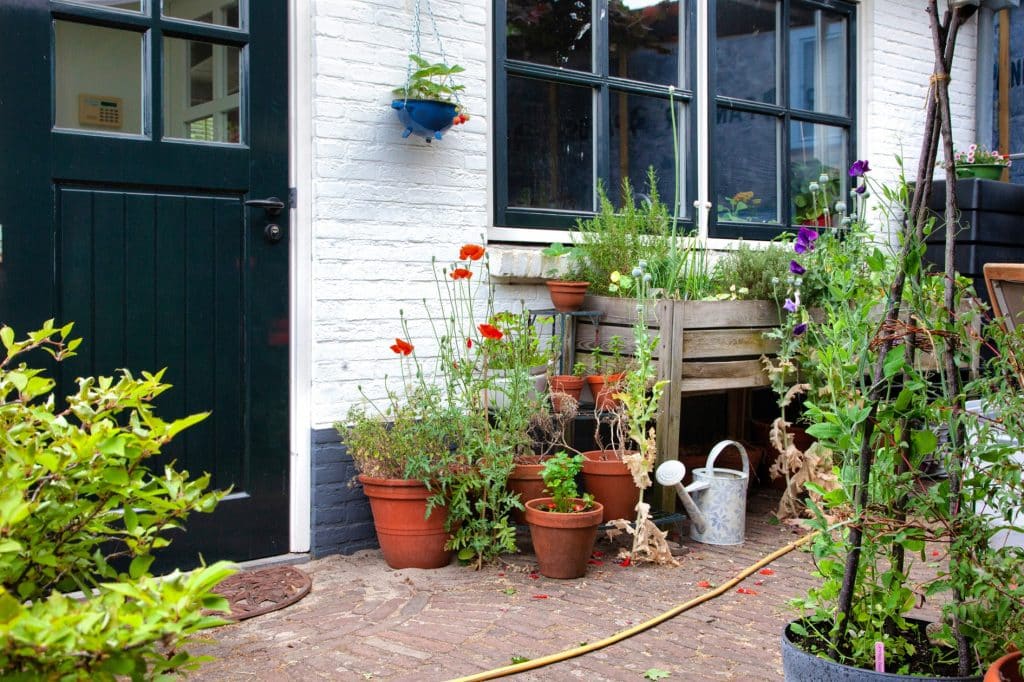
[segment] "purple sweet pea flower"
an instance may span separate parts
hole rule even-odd
[[[808,325],[806,322],[802,322],[794,326],[792,334],[795,336],[800,336],[807,331]]]
[[[870,171],[868,160],[856,160],[851,166],[849,170],[849,177],[860,177]]]
[[[783,304],[784,309],[791,313],[797,312],[798,308],[798,304],[791,299],[787,298]]]
[[[807,227],[800,227],[794,246],[795,253],[802,254],[809,251],[813,251],[814,247],[813,243],[819,236],[817,232]]]
[[[801,264],[794,260],[791,260],[789,268],[791,273],[798,275],[805,275],[806,270]]]
[[[862,184],[857,187],[856,188],[855,190],[857,194],[864,194],[866,190],[866,185]]]

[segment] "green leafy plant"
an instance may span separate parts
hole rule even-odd
[[[734,298],[730,294],[747,299],[774,301],[781,305],[785,292],[785,287],[780,285],[791,274],[789,268],[792,252],[786,245],[775,242],[756,248],[745,242],[741,241],[736,248],[731,249],[724,253],[715,264],[713,275],[714,288],[717,297]]]
[[[633,365],[633,359],[624,355],[625,342],[622,336],[612,335],[605,346],[594,349],[591,353],[591,373],[608,377],[628,371]]]
[[[0,676],[25,679],[112,680],[121,675],[146,680],[197,668],[204,659],[191,656],[181,645],[190,634],[226,622],[203,610],[227,611],[227,602],[211,591],[233,571],[224,561],[186,574],[175,572],[157,581],[149,572],[155,550],[168,546],[166,531],[182,527],[190,512],[211,512],[224,493],[207,491],[209,474],[193,479],[169,464],[154,472],[148,466],[172,438],[208,415],[198,414],[168,422],[155,415],[151,402],[170,387],[162,382],[163,371],[134,376],[124,369],[118,377],[82,378],[65,406],[53,396],[54,381],[25,361],[44,352],[58,362],[73,356],[81,340],[69,338],[72,326],[54,327],[52,319],[20,341],[11,327],[0,328],[5,355],[0,365],[0,432],[4,433],[0,463]],[[80,599],[65,593],[81,590]]]
[[[564,451],[560,451],[544,462],[544,467],[541,472],[541,477],[552,499],[550,511],[561,513],[581,512],[591,507],[593,500],[593,495],[585,494],[581,497],[578,490],[576,479],[583,467],[583,456],[579,454],[571,456]]]
[[[1012,163],[1008,155],[1002,154],[996,150],[990,150],[983,145],[971,144],[966,150],[955,153],[954,158],[955,165],[986,164],[991,164],[1009,167]]]
[[[448,65],[444,63],[431,63],[419,55],[410,53],[409,59],[412,64],[412,70],[405,84],[393,90],[395,96],[416,99],[430,100],[454,103],[458,93],[464,90],[465,86],[456,83],[452,76],[464,72],[464,68],[458,65]]]
[[[749,221],[757,219],[756,216],[746,215],[748,210],[759,207],[762,203],[762,199],[755,197],[755,192],[747,190],[738,192],[730,197],[726,197],[724,202],[719,202],[716,208],[718,220],[722,221],[743,222]]]

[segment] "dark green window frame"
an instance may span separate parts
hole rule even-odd
[[[608,0],[590,0],[591,17],[605,17],[604,21],[594,21],[592,28],[592,72],[580,71],[511,59],[507,55],[507,0],[494,0],[495,87],[494,92],[495,226],[503,227],[566,229],[573,226],[578,218],[592,216],[593,212],[509,206],[509,181],[508,78],[523,77],[563,85],[590,87],[595,94],[592,107],[593,133],[593,209],[597,207],[597,179],[604,183],[613,201],[618,201],[618,188],[609,188],[612,92],[659,97],[669,106],[670,86],[642,82],[610,75],[609,60]],[[687,171],[681,188],[680,223],[692,225],[692,201],[696,196],[695,153],[695,57],[695,0],[679,0],[680,13],[686,19],[679,46],[680,59],[685,59],[687,88],[675,83],[671,97],[677,107],[685,108],[687,121],[677,119],[681,137],[685,137],[685,145],[681,145],[680,169]],[[658,178],[662,187],[673,185],[674,178]],[[645,188],[634,188],[639,192]]]

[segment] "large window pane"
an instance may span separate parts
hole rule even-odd
[[[793,5],[790,14],[790,44],[789,51],[790,89],[791,107],[839,115],[847,115],[847,30],[845,17],[817,9]]]
[[[507,58],[585,71],[592,71],[592,21],[590,0],[548,0],[544,2],[533,0],[507,0]]]
[[[661,199],[671,210],[675,197],[674,153],[672,139],[672,126],[668,100],[659,98],[618,92],[612,92],[611,102],[609,195],[614,203],[619,204],[619,192],[623,178],[628,178],[634,190],[635,197],[649,193],[647,169],[653,166],[657,179],[657,189]],[[684,108],[677,101],[676,106],[677,130],[682,130]],[[686,202],[681,197],[680,216],[685,215]],[[686,185],[681,176],[678,181],[681,188]],[[685,150],[680,148],[681,158],[685,158]]]
[[[610,0],[609,5],[609,73],[613,76],[658,84],[685,85],[683,66],[679,57],[679,38],[682,31],[679,0]]]
[[[716,4],[716,30],[715,61],[717,69],[717,95],[769,103],[776,103],[778,99],[777,62],[777,29],[779,5],[775,0],[718,0]]]
[[[55,124],[57,128],[138,134],[142,133],[142,83],[143,35],[139,33],[57,20],[54,24],[55,36]]]
[[[790,127],[790,184],[793,224],[827,225],[826,208],[833,212],[836,201],[844,201],[847,186],[845,169],[850,166],[847,156],[848,142],[846,130],[837,127],[798,121],[792,121]],[[814,193],[811,189],[811,183],[817,184],[821,190]],[[823,189],[825,200],[820,196]]]
[[[163,0],[162,11],[164,16],[172,18],[182,19],[222,26],[238,28],[240,26],[239,19],[239,5],[238,0]]]
[[[547,208],[588,211],[593,209],[593,148],[592,91],[588,88],[519,77],[508,77],[508,197],[510,206]]]
[[[778,178],[779,174],[779,124],[774,117],[734,110],[718,109],[718,123],[715,127],[712,166],[715,177],[716,196],[715,201],[719,221],[746,222],[779,222]]]
[[[165,41],[164,77],[164,131],[165,137],[207,142],[222,142],[237,143],[242,139],[240,126],[239,51],[238,47],[219,45],[202,41],[168,38]]]

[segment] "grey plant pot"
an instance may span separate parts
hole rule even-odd
[[[787,625],[782,634],[781,641],[784,676],[785,682],[885,682],[903,680],[910,682],[981,682],[982,676],[954,677],[928,677],[877,672],[870,670],[848,666],[816,656],[797,647],[789,638],[791,626]],[[923,626],[927,624],[923,621],[908,619]]]

